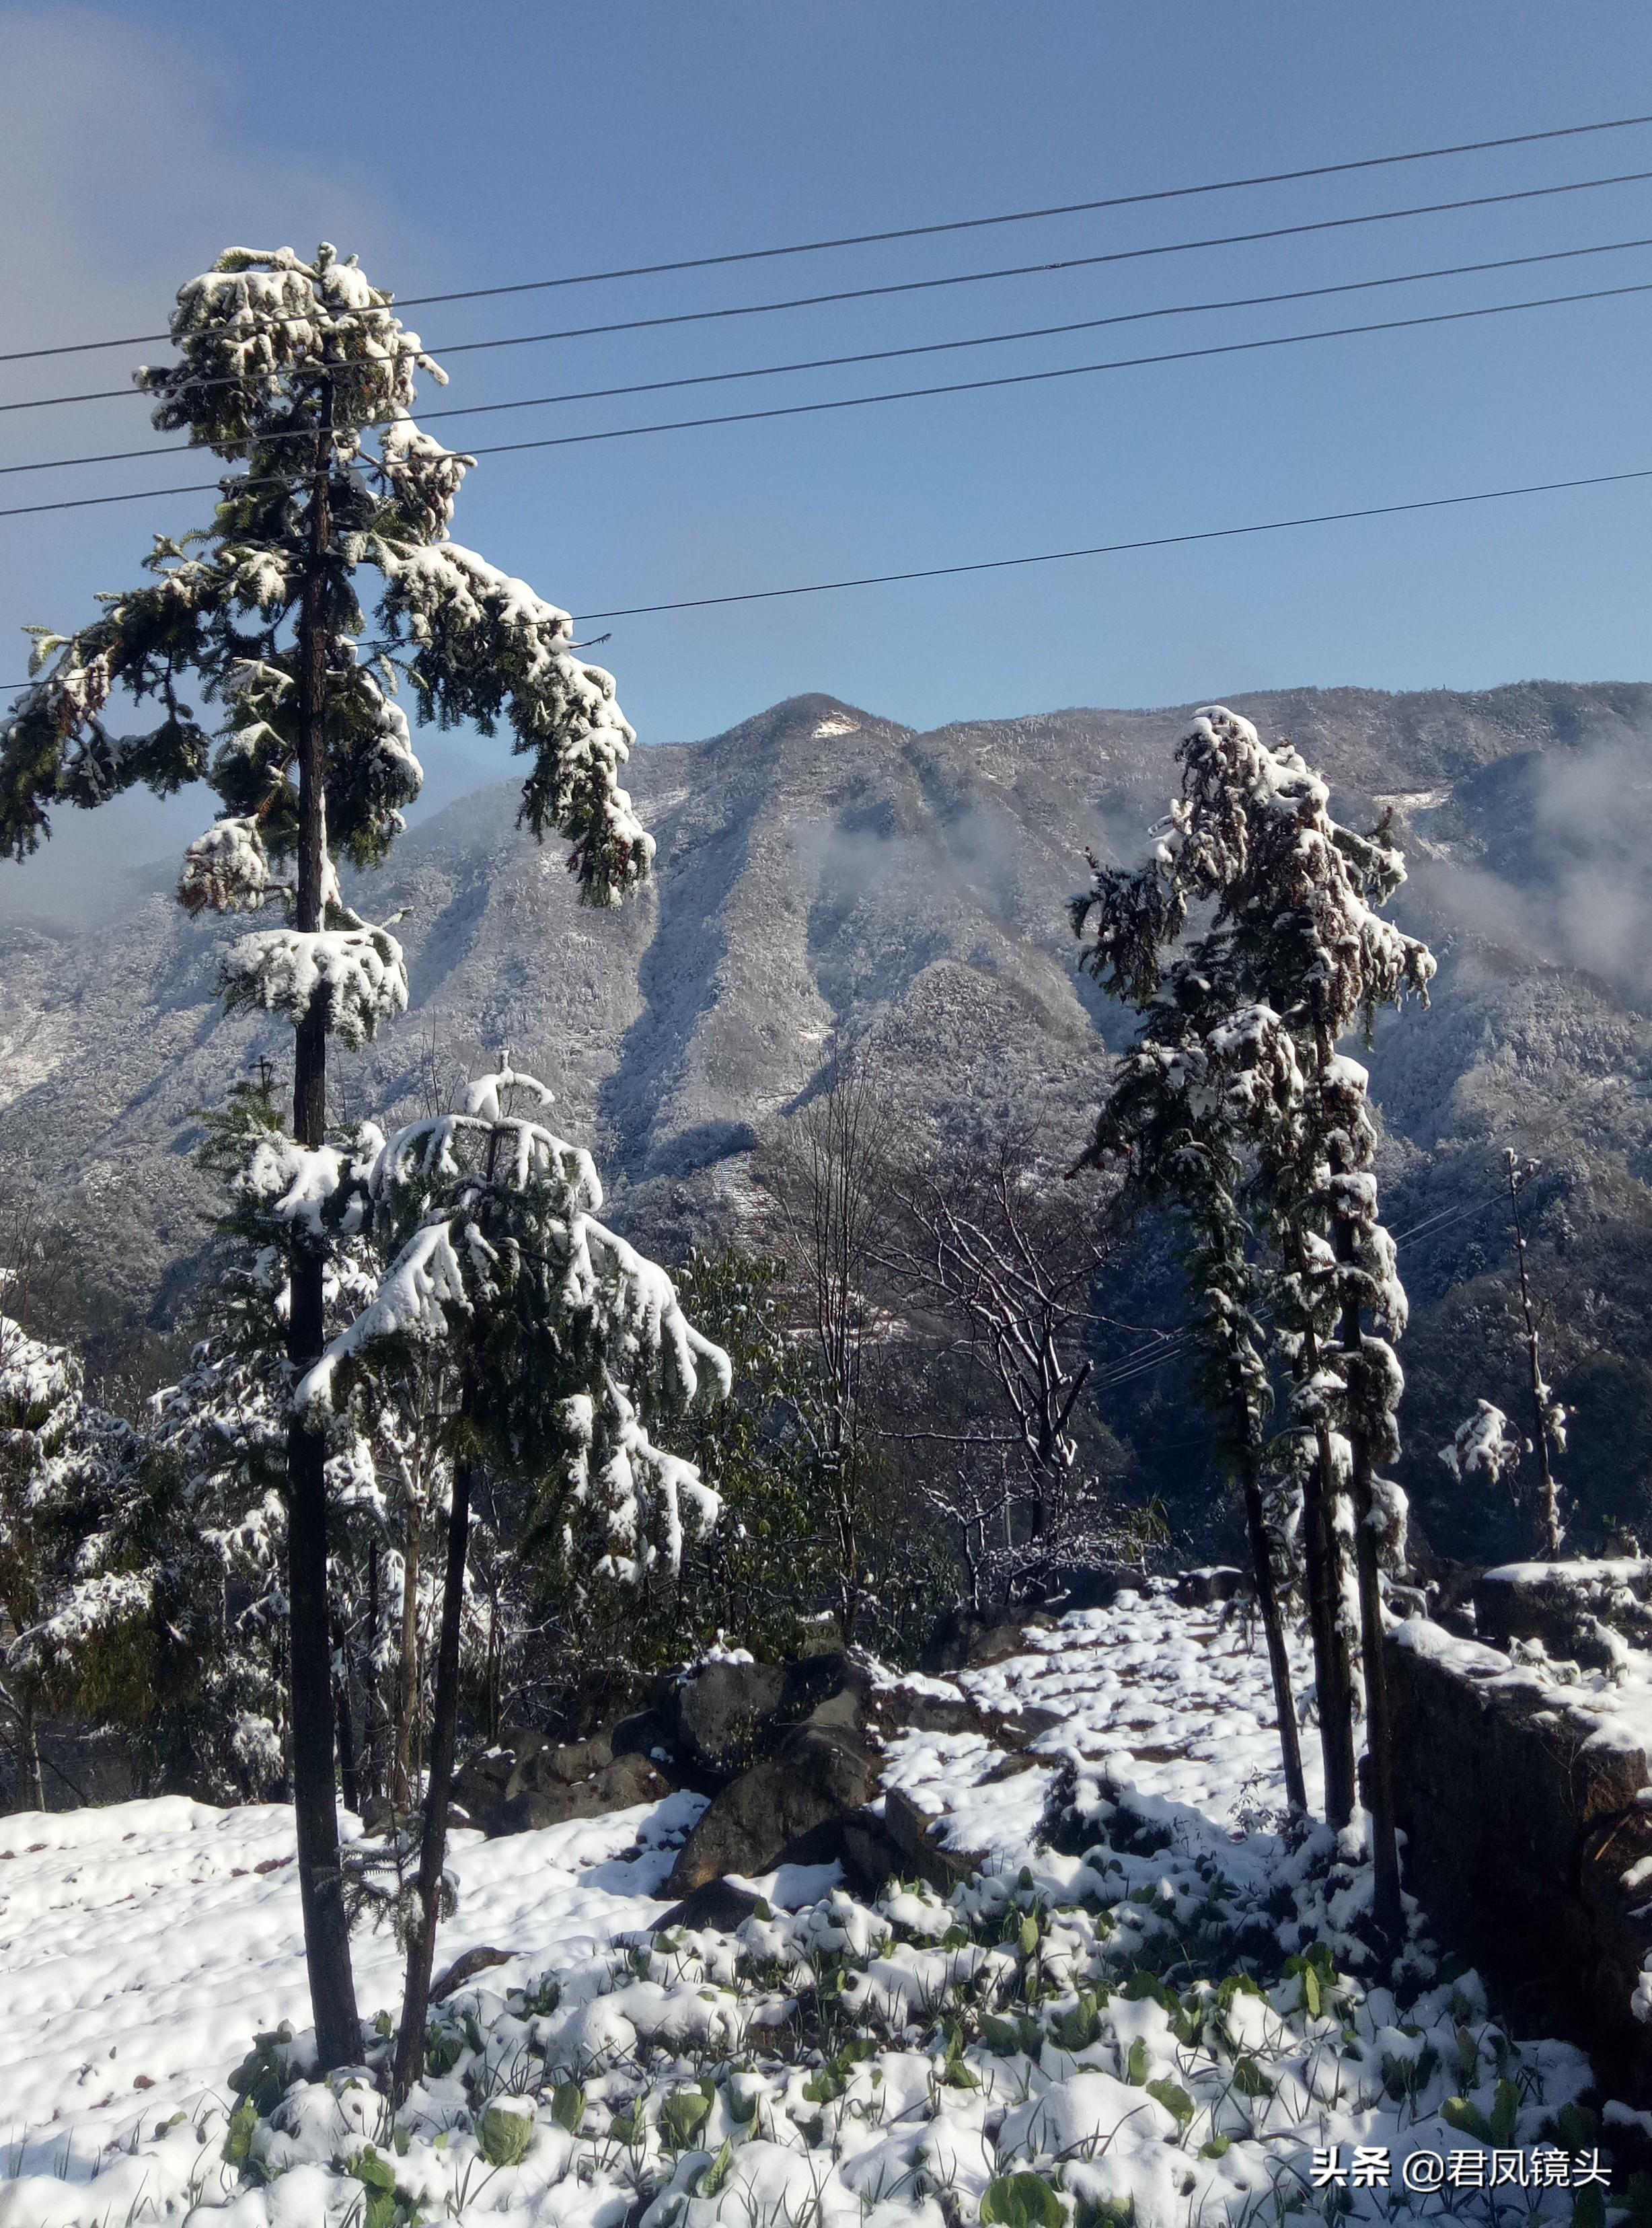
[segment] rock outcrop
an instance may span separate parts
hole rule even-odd
[[[680,1782],[639,1746],[624,1747],[622,1728],[616,1727],[575,1744],[554,1744],[530,1729],[515,1734],[510,1746],[490,1751],[472,1760],[457,1777],[453,1798],[472,1823],[490,1835],[535,1829],[663,1799]]]
[[[892,1739],[908,1732],[970,1737],[1003,1752],[1005,1774],[1021,1769],[1028,1745],[1057,1721],[1050,1713],[1031,1706],[1002,1711],[980,1706],[951,1681],[922,1674],[895,1676],[854,1653],[828,1650],[777,1665],[724,1655],[656,1683],[649,1707],[579,1741],[560,1743],[528,1730],[471,1760],[459,1776],[455,1797],[471,1821],[492,1835],[519,1832],[651,1801],[680,1786],[708,1795],[710,1802],[680,1850],[668,1888],[696,1911],[728,1876],[762,1877],[781,1865],[836,1862],[861,1892],[872,1893],[895,1871],[917,1873],[947,1885],[970,1866],[969,1854],[941,1850],[930,1831],[935,1822],[895,1789],[879,1809],[884,1756]],[[1026,1625],[976,1621],[953,1636],[973,1663],[1000,1661],[1024,1647]]]

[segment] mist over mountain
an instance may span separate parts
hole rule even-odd
[[[582,910],[557,845],[541,848],[515,827],[514,784],[476,791],[413,829],[360,898],[375,919],[403,907],[413,1006],[359,1056],[336,1053],[335,1114],[411,1115],[459,1070],[505,1052],[553,1085],[564,1132],[595,1146],[617,1218],[669,1246],[750,1226],[752,1149],[816,1077],[830,1040],[878,1028],[914,1123],[941,1139],[1009,1116],[1034,1117],[1074,1150],[1129,1021],[1079,974],[1065,900],[1086,880],[1085,854],[1129,861],[1168,803],[1188,710],[1068,711],[915,732],[823,695],[794,698],[708,741],[638,750],[629,785],[659,845],[654,885],[618,912]],[[1480,1393],[1521,1417],[1495,1166],[1506,1143],[1545,1162],[1531,1193],[1534,1276],[1549,1306],[1550,1376],[1577,1416],[1566,1470],[1585,1527],[1652,1521],[1652,685],[1525,683],[1475,695],[1303,689],[1230,699],[1270,739],[1286,734],[1331,780],[1338,816],[1367,825],[1390,808],[1412,871],[1395,910],[1441,958],[1432,1008],[1384,1020],[1367,1059],[1384,1118],[1387,1213],[1412,1293],[1403,1476],[1426,1534],[1444,1552],[1502,1552],[1521,1542],[1506,1505],[1454,1486],[1434,1454]],[[198,1276],[214,1197],[191,1156],[201,1120],[258,1058],[291,1059],[289,1027],[221,1013],[215,954],[231,930],[189,921],[165,891],[127,894],[88,927],[13,919],[0,928],[0,1185],[41,1187],[74,1263],[75,1319],[107,1356],[170,1332]],[[1209,1477],[1208,1441],[1175,1358],[1105,1388],[1102,1412],[1134,1452],[1137,1482],[1191,1514]],[[1148,1229],[1120,1264],[1107,1315],[1173,1329],[1184,1305],[1162,1234]],[[1098,1380],[1152,1341],[1104,1323],[1097,1331]]]

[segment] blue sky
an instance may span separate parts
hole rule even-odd
[[[1115,5],[610,0],[602,8],[291,0],[277,10],[130,2],[120,8],[0,8],[0,246],[14,346],[157,329],[176,286],[232,240],[355,248],[375,279],[406,296],[1170,186],[1652,109],[1652,10],[1632,4]],[[471,477],[455,533],[574,611],[1144,535],[1652,464],[1646,407],[1652,297],[823,416],[605,443],[488,462]],[[1649,673],[1647,485],[1040,569],[618,624],[603,656],[645,741],[709,734],[784,695],[820,688],[917,726],[1074,704],[1144,705],[1297,683],[1482,687],[1520,677],[1635,678]],[[448,405],[760,365],[1652,234],[1652,186],[1643,182],[1494,209],[702,326],[454,357]],[[411,312],[432,344],[1080,254],[1652,167],[1652,127],[1568,143],[925,241]],[[959,378],[1652,278],[1652,248],[1572,264],[961,353],[916,375]],[[133,579],[150,531],[190,524],[199,503],[178,500],[0,522],[0,631],[19,675],[23,621],[74,624],[99,590]],[[911,383],[898,364],[725,387],[710,404],[667,394],[455,421],[446,439],[503,439]],[[140,404],[0,418],[5,462],[137,443]],[[58,865],[152,853],[200,808],[134,803],[74,833]],[[120,355],[5,368],[0,399],[115,381]],[[506,769],[503,749],[447,738],[427,751],[436,799]],[[6,482],[6,500],[164,480],[165,470],[130,465]]]

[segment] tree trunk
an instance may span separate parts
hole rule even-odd
[[[328,1616],[325,1442],[295,1413],[289,1423],[287,1469],[290,1655],[295,1822],[308,1973],[320,2071],[359,2060],[361,2043],[343,1886],[334,1770],[334,1716]],[[324,562],[330,542],[328,475],[332,445],[330,389],[325,395],[311,503],[309,560],[298,617],[299,817],[296,925],[302,933],[321,929],[326,850],[325,804],[326,632]],[[318,1360],[324,1341],[323,1251],[295,1233],[291,1255],[288,1350],[296,1380]],[[298,1144],[315,1150],[325,1141],[325,1031],[323,1014],[312,1008],[295,1031],[294,1134]]]
[[[1266,1640],[1279,1729],[1282,1760],[1288,1801],[1293,1809],[1306,1812],[1307,1799],[1285,1635],[1273,1574],[1271,1550],[1268,1540],[1257,1450],[1247,1444],[1243,1463],[1243,1486],[1254,1582]]]
[[[382,1736],[385,1713],[380,1684],[379,1655],[381,1556],[376,1537],[369,1546],[368,1578],[368,1640],[364,1687],[367,1783],[365,1793],[368,1810],[376,1815],[382,1800],[384,1788]]]
[[[1341,1552],[1335,1525],[1336,1481],[1329,1431],[1322,1426],[1316,1433],[1316,1456],[1303,1475],[1303,1554],[1324,1774],[1326,1820],[1337,1830],[1352,1821],[1357,1793],[1352,1714],[1352,1672],[1341,1623]],[[1310,1375],[1318,1373],[1318,1341],[1310,1329],[1303,1334],[1303,1366]]]
[[[501,1732],[503,1670],[499,1627],[501,1580],[496,1567],[490,1574],[485,1690],[487,1736],[490,1746],[498,1745]]]
[[[1348,1290],[1341,1310],[1341,1334],[1350,1394],[1348,1426],[1367,1725],[1368,1783],[1366,1789],[1373,1824],[1373,1917],[1379,1931],[1396,1951],[1405,1938],[1393,1796],[1392,1750],[1384,1648],[1383,1610],[1376,1538],[1372,1525],[1373,1468],[1369,1435],[1359,1424],[1359,1381],[1364,1367],[1361,1312],[1357,1295]],[[1339,1264],[1351,1265],[1356,1252],[1354,1224],[1346,1214],[1334,1216],[1335,1246]],[[1341,1173],[1345,1160],[1334,1138],[1331,1156],[1333,1173]]]
[[[361,1809],[355,1736],[349,1687],[349,1663],[348,1644],[341,1620],[335,1620],[334,1630],[336,1712],[339,1773],[345,1809],[359,1816]]]
[[[457,1738],[461,1627],[473,1469],[468,1459],[456,1463],[448,1533],[448,1545],[418,1882],[421,1920],[407,1953],[401,2023],[398,2037],[393,2082],[393,2101],[399,2106],[424,2072],[426,2024]]]
[[[25,1682],[19,1701],[20,1734],[22,1789],[27,1806],[43,1813],[46,1808],[36,1711],[33,1694]]]
[[[1548,1447],[1548,1431],[1536,1324],[1527,1273],[1526,1245],[1519,1208],[1516,1157],[1512,1149],[1506,1149],[1505,1160],[1515,1241],[1519,1282],[1526,1331],[1533,1420],[1533,1446],[1540,1464],[1540,1498],[1537,1516],[1538,1550],[1545,1559],[1554,1560],[1559,1558],[1562,1539],[1557,1486],[1552,1472]]]
[[[395,1735],[390,1786],[391,1807],[400,1815],[406,1815],[413,1807],[413,1788],[417,1768],[415,1730],[418,1714],[419,1674],[418,1593],[422,1529],[419,1512],[410,1501],[407,1510],[403,1555],[403,1580]]]

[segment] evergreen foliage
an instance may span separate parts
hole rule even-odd
[[[176,360],[138,374],[157,424],[245,469],[227,474],[210,530],[153,543],[150,585],[104,597],[103,616],[73,636],[37,631],[29,688],[0,737],[0,846],[21,860],[37,847],[60,803],[92,807],[141,781],[160,795],[205,780],[223,810],[185,855],[178,896],[189,912],[286,910],[285,925],[243,932],[221,957],[225,1002],[285,1014],[295,1026],[292,1142],[303,1195],[289,1194],[288,1359],[302,1373],[326,1341],[325,1258],[334,1233],[319,1219],[339,1168],[326,1139],[326,1040],[357,1046],[407,1004],[406,967],[395,938],[344,903],[338,869],[382,859],[423,779],[394,688],[405,674],[425,720],[509,723],[515,749],[531,759],[520,815],[537,836],[554,827],[573,840],[568,863],[587,900],[611,905],[648,873],[652,848],[617,778],[634,737],[615,704],[612,678],[576,655],[568,615],[447,537],[455,499],[471,462],[422,433],[411,414],[417,374],[445,377],[355,264],[323,243],[311,264],[291,252],[234,248],[180,291],[169,328]],[[285,1499],[294,1802],[311,1986],[323,2059],[352,2061],[359,2042],[343,1892],[333,1770],[326,1455],[322,1436],[297,1412],[288,1414]],[[161,714],[146,734],[115,736],[104,715],[120,688]],[[379,636],[368,644],[359,579],[372,575]],[[222,713],[211,733],[185,690]]]
[[[1256,1160],[1250,1194],[1274,1260],[1273,1297],[1290,1385],[1280,1448],[1302,1489],[1305,1553],[1329,1816],[1341,1825],[1354,1809],[1349,1653],[1356,1631],[1361,1636],[1373,1775],[1380,1918],[1392,1934],[1399,1928],[1399,1879],[1388,1777],[1379,1560],[1403,1561],[1405,1497],[1376,1471],[1399,1456],[1396,1416],[1403,1381],[1391,1341],[1403,1332],[1407,1311],[1391,1238],[1378,1219],[1373,1125],[1364,1068],[1335,1047],[1356,1024],[1370,1032],[1377,1009],[1427,994],[1434,958],[1380,912],[1404,878],[1404,862],[1384,828],[1362,836],[1332,818],[1328,786],[1289,744],[1265,746],[1249,722],[1220,706],[1200,714],[1178,750],[1182,788],[1148,863],[1134,871],[1095,867],[1092,890],[1073,903],[1074,931],[1092,935],[1085,962],[1113,993],[1143,1007],[1162,994],[1166,952],[1181,938],[1194,906],[1208,908],[1211,960],[1228,1014],[1201,1049],[1240,1070],[1238,1096]],[[1351,1601],[1343,1540],[1351,1534],[1359,1583]]]

